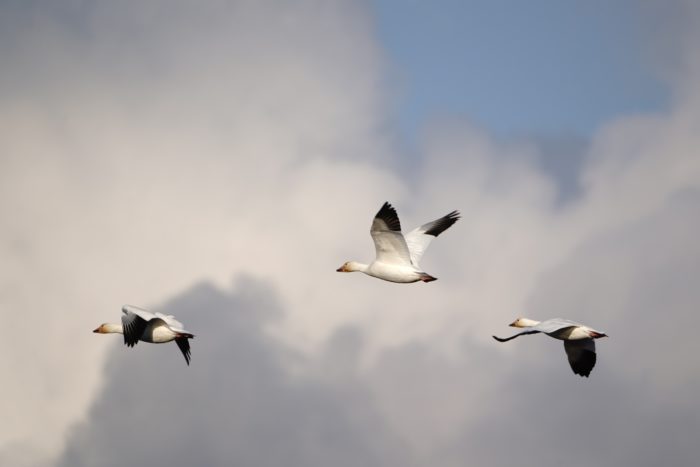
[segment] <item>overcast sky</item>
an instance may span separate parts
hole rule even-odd
[[[520,2],[410,2],[278,1],[0,2],[0,309],[7,334],[1,342],[0,464],[13,466],[230,465],[503,466],[517,464],[631,466],[692,465],[698,457],[700,362],[693,336],[700,280],[700,54],[697,46],[700,9],[692,2],[533,2],[526,12]],[[368,232],[372,217],[386,199],[396,206],[405,230],[459,208],[463,218],[433,244],[421,264],[438,282],[405,285],[334,272],[346,260],[370,261],[374,252]],[[499,345],[489,336],[509,334],[508,323],[518,316],[543,319],[559,316],[580,321],[611,335],[597,343],[599,361],[588,380],[571,373],[560,341],[537,335]],[[120,336],[92,334],[100,322],[118,322],[124,302],[176,315],[195,336],[189,368],[174,344],[123,346]]]

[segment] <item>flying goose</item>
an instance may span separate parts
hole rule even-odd
[[[608,336],[591,328],[576,322],[559,318],[546,320],[542,322],[526,318],[518,318],[509,326],[520,328],[528,329],[507,338],[492,337],[500,342],[505,342],[520,336],[529,334],[544,333],[554,338],[563,340],[569,363],[574,373],[582,376],[588,377],[596,362],[596,355],[594,339]]]
[[[400,223],[396,210],[386,201],[373,219],[370,231],[376,250],[376,259],[369,265],[353,261],[345,262],[336,272],[354,272],[359,271],[377,278],[396,283],[429,282],[437,279],[421,270],[419,264],[420,259],[431,241],[455,223],[460,217],[460,212],[454,211],[434,221],[424,224],[403,236]]]
[[[156,312],[155,314],[131,305],[123,305],[122,310],[123,314],[121,320],[123,324],[103,323],[92,332],[101,334],[114,333],[123,334],[125,346],[132,347],[139,341],[154,343],[166,343],[174,340],[183,354],[188,366],[190,362],[190,347],[188,339],[193,338],[193,334],[185,331],[183,324],[175,319],[172,315],[166,315]]]

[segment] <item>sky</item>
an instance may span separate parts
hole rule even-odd
[[[665,107],[668,91],[651,65],[655,59],[654,38],[648,31],[654,25],[648,15],[658,13],[643,2],[632,1],[604,2],[587,2],[538,0],[530,2],[494,1],[459,1],[449,0],[438,2],[379,0],[374,4],[378,23],[377,34],[394,67],[391,79],[396,79],[399,89],[392,118],[402,131],[402,138],[411,139],[429,120],[446,115],[456,115],[486,128],[494,135],[503,137],[559,134],[588,138],[603,123],[620,114],[658,110]],[[663,16],[675,15],[677,9],[672,2]]]
[[[106,1],[0,2],[0,254],[0,314],[8,332],[1,344],[0,464],[17,466],[250,465],[504,466],[519,463],[619,466],[691,465],[698,456],[700,368],[691,330],[699,301],[700,253],[695,233],[700,226],[700,55],[697,49],[700,11],[694,2],[534,2],[525,10],[521,2],[265,1]],[[370,219],[385,200],[393,203],[406,230],[459,208],[463,218],[435,241],[420,263],[438,282],[393,285],[359,274],[334,272],[346,260],[371,261]],[[534,335],[499,345],[490,336],[509,334],[508,324],[520,315],[540,320],[560,316],[585,323],[611,336],[597,342],[598,362],[589,379],[573,375],[558,341]],[[99,323],[117,321],[124,303],[176,315],[194,335],[189,368],[174,344],[123,346],[120,336],[92,334]]]

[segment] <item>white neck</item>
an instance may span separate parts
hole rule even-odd
[[[367,273],[369,266],[369,265],[362,263],[361,263],[354,261],[350,261],[348,264],[349,269],[353,272],[357,271],[360,272]]]
[[[116,333],[123,334],[123,326],[120,324],[109,323],[105,323],[102,327],[102,332],[105,333]]]

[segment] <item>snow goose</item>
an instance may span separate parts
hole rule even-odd
[[[608,336],[607,335],[582,324],[559,318],[546,320],[542,322],[525,318],[518,318],[509,326],[520,328],[525,328],[526,330],[507,338],[492,337],[500,342],[505,342],[520,336],[529,334],[544,333],[554,338],[563,340],[569,363],[574,373],[583,376],[588,377],[596,362],[596,355],[594,339]]]
[[[345,262],[336,272],[354,272],[359,271],[371,276],[391,282],[402,283],[411,283],[419,281],[429,282],[437,279],[420,269],[419,261],[431,241],[455,223],[460,217],[459,211],[454,211],[434,221],[425,224],[415,229],[404,236],[401,231],[401,226],[396,210],[386,201],[373,219],[370,231],[376,250],[376,259],[369,265],[353,261]]]
[[[171,315],[165,315],[157,312],[152,313],[134,306],[126,305],[122,307],[123,314],[121,319],[122,324],[105,323],[96,328],[93,332],[102,334],[113,333],[123,334],[125,346],[132,347],[139,341],[154,343],[166,343],[174,340],[183,354],[188,365],[190,361],[190,347],[188,339],[193,338],[194,335],[184,330],[184,326]]]

